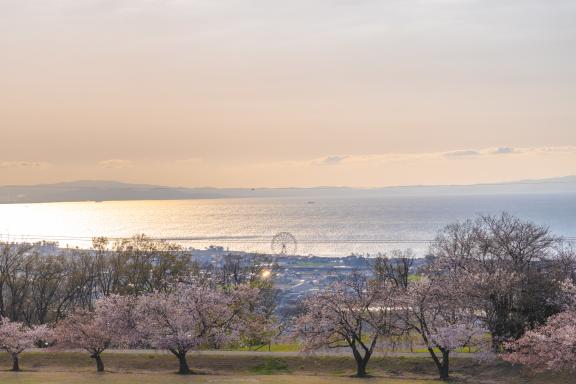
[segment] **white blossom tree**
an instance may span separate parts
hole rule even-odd
[[[512,342],[506,343],[504,347],[509,351],[502,355],[503,359],[512,363],[524,365],[530,369],[537,371],[549,370],[556,371],[567,371],[576,372],[576,312],[569,310],[552,316],[547,320],[545,324],[532,330],[527,330],[523,336],[517,340]]]
[[[6,351],[11,357],[13,364],[12,371],[20,371],[19,360],[19,355],[25,350],[34,346],[37,342],[45,340],[49,337],[50,333],[47,327],[43,325],[29,327],[22,323],[12,321],[7,318],[0,318],[0,348]]]
[[[418,281],[410,284],[402,296],[402,305],[397,308],[397,314],[401,317],[407,328],[418,333],[426,346],[438,370],[440,379],[445,380],[449,379],[449,358],[452,351],[462,347],[483,344],[483,336],[487,330],[478,325],[478,321],[474,313],[474,309],[469,306],[459,287],[459,282],[447,276],[436,276],[432,278],[423,277]]]
[[[571,280],[565,280],[561,285],[561,294],[556,298],[557,303],[565,310],[548,318],[545,324],[538,326],[533,329],[527,329],[523,336],[516,340],[505,344],[507,352],[502,355],[503,359],[512,363],[524,365],[530,369],[537,371],[551,370],[576,372],[576,287]]]
[[[449,225],[439,232],[429,251],[445,271],[460,274],[459,279],[466,279],[467,283],[460,286],[478,310],[477,315],[492,336],[492,351],[496,353],[500,351],[503,342],[515,339],[522,335],[526,327],[532,327],[543,322],[551,315],[558,312],[559,308],[551,299],[558,295],[559,287],[557,283],[573,273],[574,255],[563,247],[560,239],[553,235],[547,227],[522,220],[507,213],[494,216],[479,216],[475,219]]]
[[[191,374],[186,358],[187,352],[205,347],[219,347],[239,339],[243,326],[243,319],[257,298],[257,291],[246,286],[239,286],[232,291],[227,293],[202,285],[191,284],[187,285],[182,284],[167,292],[157,292],[140,298],[137,310],[138,316],[137,327],[139,334],[155,348],[168,350],[178,358],[180,374]]]
[[[101,357],[102,352],[111,347],[117,347],[126,345],[133,340],[134,323],[133,318],[135,303],[134,297],[113,295],[96,301],[94,311],[78,310],[71,313],[64,319],[58,323],[55,329],[55,337],[58,348],[80,348],[89,352],[91,358],[95,359],[98,372],[104,372],[104,364]]]
[[[397,327],[393,313],[393,290],[390,285],[369,281],[364,275],[354,274],[350,279],[336,283],[326,289],[312,295],[305,300],[303,314],[297,319],[295,332],[295,336],[303,342],[303,350],[310,351],[325,348],[350,348],[357,364],[357,369],[356,373],[358,377],[365,377],[367,365],[380,338],[400,331]]]

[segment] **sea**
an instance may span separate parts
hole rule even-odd
[[[324,256],[373,255],[387,253],[395,249],[412,248],[418,256],[426,255],[430,243],[441,229],[451,223],[488,214],[499,214],[505,211],[524,219],[549,227],[553,234],[576,240],[576,194],[507,194],[502,195],[452,196],[401,196],[338,198],[262,198],[141,201],[68,202],[0,205],[0,241],[55,241],[62,247],[90,248],[93,237],[102,236],[117,239],[140,234],[177,243],[187,248],[203,249],[210,247],[222,247],[226,250],[264,253],[287,252],[291,254]]]

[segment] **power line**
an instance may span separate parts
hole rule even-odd
[[[189,237],[147,237],[147,239],[159,241],[192,242],[203,243],[214,241],[218,241],[226,243],[268,244],[272,241],[272,236],[260,238],[238,238],[216,237],[199,238]],[[434,240],[420,239],[300,239],[297,243],[304,244],[357,243],[428,243]],[[12,235],[0,234],[0,238],[4,237],[18,239],[26,239],[72,241],[91,241],[96,237],[80,236],[67,236],[45,235]],[[109,240],[115,241],[128,240],[133,237],[105,237]]]
[[[147,239],[155,241],[169,241],[180,242],[203,243],[208,243],[212,241],[218,241],[224,243],[251,244],[269,244],[273,237],[265,236],[260,237],[252,236],[224,236],[202,237],[147,237]],[[323,239],[305,238],[297,240],[299,244],[419,244],[427,244],[433,242],[435,239],[401,239],[383,238],[369,239],[363,238]],[[91,241],[97,236],[49,235],[40,235],[24,234],[20,235],[8,234],[0,234],[0,238],[15,239],[41,240],[60,241]],[[113,236],[109,237],[103,236],[109,240],[114,241],[129,240],[134,237],[119,237]],[[571,242],[576,240],[576,236],[565,236],[560,240]]]

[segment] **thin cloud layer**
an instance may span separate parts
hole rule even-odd
[[[131,168],[135,165],[134,164],[131,160],[121,159],[111,159],[107,160],[99,161],[98,165],[104,168],[115,169],[120,169]]]
[[[3,180],[16,180],[4,183],[21,184],[34,175],[35,183],[87,179],[114,180],[137,183],[151,183],[161,185],[184,186],[247,187],[333,186],[378,187],[397,185],[411,185],[468,184],[554,177],[576,174],[576,146],[520,147],[496,147],[435,152],[399,153],[388,153],[365,155],[343,154],[325,156],[311,159],[262,162],[232,161],[225,159],[210,158],[201,160],[196,158],[155,161],[146,160],[112,159],[90,164],[78,164],[73,167],[65,164],[53,164],[47,171],[34,162],[2,162]]]
[[[320,165],[337,165],[341,163],[350,157],[346,155],[345,156],[337,155],[333,155],[331,156],[327,156],[323,158],[312,161],[313,164]]]
[[[478,156],[482,153],[476,150],[454,150],[456,151],[445,152],[443,155],[448,158],[453,157],[459,157]]]
[[[338,165],[357,163],[378,163],[401,162],[411,162],[419,160],[447,158],[445,159],[474,158],[515,154],[539,154],[543,155],[562,154],[576,154],[576,146],[542,147],[524,147],[516,148],[507,146],[493,148],[457,150],[442,152],[402,153],[396,153],[365,155],[349,155],[329,156],[311,160],[309,163],[315,165],[321,164]]]
[[[47,162],[27,161],[3,161],[1,162],[0,163],[0,168],[45,168],[51,165]]]

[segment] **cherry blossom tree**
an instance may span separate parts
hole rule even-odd
[[[299,317],[296,322],[295,336],[303,342],[302,346],[305,351],[310,351],[325,348],[350,348],[357,364],[357,377],[366,377],[366,368],[380,337],[392,334],[399,331],[395,323],[392,304],[393,290],[390,285],[369,281],[364,275],[354,274],[350,279],[336,283],[325,289],[308,297],[304,303],[303,313]]]
[[[59,348],[78,348],[85,349],[95,361],[98,372],[104,372],[104,364],[101,357],[102,352],[111,347],[117,347],[126,345],[133,339],[135,299],[133,297],[112,295],[108,297],[97,300],[93,311],[77,310],[71,313],[58,323],[55,329],[55,337]]]
[[[469,284],[463,285],[469,300],[474,302],[482,321],[491,334],[493,353],[501,350],[502,342],[520,337],[526,328],[530,328],[545,321],[549,316],[559,312],[560,308],[551,300],[558,295],[559,287],[557,283],[572,274],[575,259],[571,253],[564,250],[560,239],[552,235],[547,227],[537,225],[528,221],[524,221],[507,213],[494,216],[480,216],[475,219],[449,225],[440,232],[431,247],[431,252],[446,270],[460,274]]]
[[[440,379],[445,380],[449,379],[449,358],[452,351],[465,346],[480,345],[483,341],[483,336],[486,330],[479,326],[474,311],[466,301],[458,287],[458,281],[455,281],[448,276],[422,277],[418,282],[412,282],[402,296],[402,305],[397,308],[397,314],[401,317],[407,328],[416,332],[420,335],[438,370]]]
[[[20,371],[19,360],[19,355],[25,350],[34,346],[37,342],[45,340],[50,337],[48,328],[44,325],[29,327],[22,323],[12,321],[7,318],[2,318],[0,321],[0,348],[6,351],[11,356],[13,364],[12,371]]]
[[[230,292],[223,292],[204,285],[190,284],[181,284],[167,292],[158,292],[139,298],[137,328],[140,335],[151,344],[154,348],[168,350],[179,359],[179,374],[188,374],[192,373],[185,357],[189,351],[207,347],[219,347],[239,339],[243,326],[243,320],[256,299],[257,291],[246,286],[242,285]]]
[[[576,372],[576,287],[570,278],[561,283],[561,290],[555,302],[565,310],[548,318],[544,324],[533,329],[527,329],[523,336],[516,340],[505,344],[507,352],[501,356],[505,360],[517,364],[522,364],[535,371],[542,371],[547,370]]]
[[[256,308],[252,308],[251,310],[247,311],[245,316],[240,319],[242,325],[240,329],[240,338],[239,340],[242,345],[258,350],[268,344],[269,350],[272,342],[281,332],[280,327],[274,316],[269,316],[266,310]]]
[[[522,364],[533,370],[540,371],[547,370],[576,372],[576,313],[572,310],[568,310],[552,316],[547,320],[545,324],[534,329],[526,331],[522,337],[515,341],[505,344],[505,348],[510,352],[503,354],[503,359],[516,364]]]

